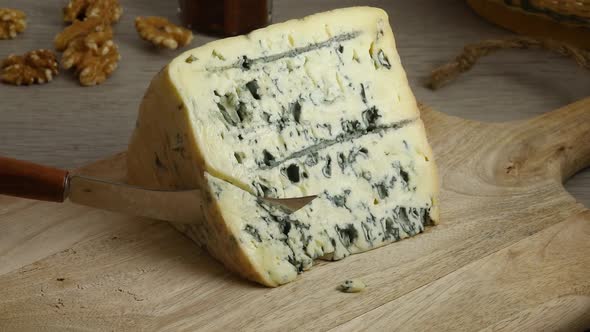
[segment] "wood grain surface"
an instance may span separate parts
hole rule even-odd
[[[0,326],[8,331],[51,330],[155,330],[159,331],[230,330],[264,331],[269,330],[402,330],[471,331],[480,329],[512,331],[564,330],[575,331],[590,327],[590,212],[565,191],[561,183],[579,170],[590,165],[590,145],[577,143],[590,140],[590,98],[530,120],[491,124],[462,119],[424,108],[422,114],[438,163],[442,182],[441,203],[441,223],[418,236],[336,262],[321,262],[292,283],[272,289],[247,282],[229,272],[167,223],[118,215],[67,204],[61,206],[5,197],[0,198]],[[121,180],[124,173],[124,153],[82,169],[81,173]],[[359,294],[343,294],[335,288],[346,278],[360,278],[369,286]]]
[[[465,44],[486,38],[504,36],[510,33],[484,21],[471,11],[464,0],[364,0],[274,0],[274,21],[278,22],[334,8],[358,5],[369,5],[383,8],[389,13],[399,52],[414,92],[418,99],[443,112],[469,119],[493,122],[524,119],[552,110],[590,95],[590,74],[583,71],[570,61],[544,51],[509,51],[498,53],[483,60],[475,68],[444,89],[434,92],[424,88],[423,81],[431,70],[454,57]],[[89,88],[80,87],[70,73],[63,72],[49,85],[26,87],[0,86],[0,154],[17,158],[64,168],[78,167],[125,150],[134,125],[140,100],[151,78],[180,51],[156,51],[140,39],[134,29],[133,20],[138,15],[161,15],[179,23],[175,0],[120,0],[124,8],[123,20],[115,26],[115,39],[120,48],[122,58],[119,68],[110,80],[100,86]],[[51,48],[54,35],[62,29],[61,9],[68,0],[0,0],[0,7],[14,7],[25,11],[29,17],[27,30],[15,40],[0,41],[0,59],[11,53],[21,53],[38,48]],[[570,180],[566,187],[581,202],[590,208],[590,170],[585,170]],[[190,47],[195,47],[214,39],[198,34]]]

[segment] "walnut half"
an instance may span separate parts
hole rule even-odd
[[[103,20],[99,18],[89,18],[84,21],[75,20],[74,23],[67,27],[55,37],[54,44],[57,51],[64,51],[72,41],[78,38],[83,38],[92,33],[101,32],[106,32],[112,39],[112,28]]]
[[[135,21],[135,27],[141,38],[159,47],[174,49],[188,45],[192,41],[193,37],[192,31],[173,24],[163,17],[137,17]]]
[[[64,22],[74,22],[78,19],[82,20],[91,17],[98,17],[108,22],[109,24],[117,22],[121,17],[123,10],[118,0],[71,0],[64,9]]]
[[[103,31],[101,32],[95,32],[71,41],[62,56],[62,67],[66,69],[74,68],[81,85],[88,86],[96,85],[105,81],[117,68],[120,57],[117,45],[113,42],[111,33]]]
[[[25,30],[27,24],[26,21],[26,16],[24,12],[14,9],[0,8],[0,39],[14,39],[17,35]]]
[[[1,66],[0,80],[5,83],[16,85],[28,85],[36,83],[41,84],[46,83],[52,80],[54,76],[58,74],[58,65],[55,54],[51,50],[41,49],[29,52],[22,56],[16,55],[12,55],[2,61]]]

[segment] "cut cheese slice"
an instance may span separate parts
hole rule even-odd
[[[206,220],[196,225],[175,225],[231,269],[252,280],[268,286],[276,286],[294,280],[299,273],[310,268],[315,259],[341,259],[350,254],[366,251],[419,233],[438,220],[438,183],[436,169],[416,103],[402,68],[386,13],[377,8],[355,7],[327,12],[270,26],[247,35],[216,41],[184,53],[169,64],[154,78],[142,102],[136,128],[128,152],[128,178],[132,183],[163,188],[205,188],[209,199],[204,203]],[[256,196],[283,198],[319,194],[311,204],[292,214],[260,202]]]

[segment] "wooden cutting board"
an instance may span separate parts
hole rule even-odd
[[[0,330],[24,331],[45,328],[62,331],[67,329],[114,330],[400,330],[473,330],[486,328],[492,330],[578,330],[590,327],[590,213],[564,190],[561,182],[590,164],[590,97],[558,110],[528,121],[493,124],[464,120],[423,107],[423,115],[440,170],[442,185],[440,224],[413,238],[336,262],[320,262],[294,282],[275,289],[264,288],[234,276],[190,241],[164,222],[129,217],[68,204],[62,206],[0,196]],[[123,179],[125,155],[121,154],[85,168],[79,172],[117,179]],[[369,286],[363,293],[348,294],[337,291],[336,286],[346,278],[361,278]]]

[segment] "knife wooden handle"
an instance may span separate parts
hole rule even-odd
[[[28,162],[0,156],[0,194],[32,199],[55,202],[63,202],[65,198],[65,194],[68,172],[64,170],[40,165]]]

